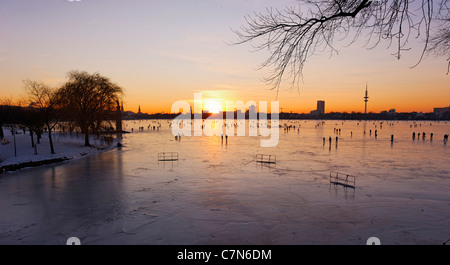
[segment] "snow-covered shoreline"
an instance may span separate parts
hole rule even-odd
[[[0,144],[0,174],[7,171],[17,170],[22,168],[38,166],[70,160],[77,159],[90,154],[109,150],[114,148],[117,144],[115,140],[108,142],[101,137],[92,136],[90,140],[92,146],[84,146],[84,135],[80,134],[57,133],[53,133],[52,136],[54,146],[55,154],[51,154],[48,136],[48,134],[43,134],[36,149],[31,146],[31,138],[27,130],[25,134],[21,131],[15,137],[16,147],[14,147],[14,136],[9,132],[8,128],[3,128],[5,133],[5,137],[9,143],[5,144]],[[36,135],[33,140],[37,142]]]

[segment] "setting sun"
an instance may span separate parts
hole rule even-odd
[[[218,113],[222,110],[223,110],[222,104],[217,100],[213,99],[207,99],[206,101],[205,99],[204,109],[209,111],[211,113]]]

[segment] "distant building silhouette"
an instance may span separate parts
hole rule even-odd
[[[390,111],[385,111],[385,110],[380,112],[380,114],[388,117],[392,117],[396,116],[397,113],[395,109],[394,108],[392,109],[388,110]]]
[[[450,116],[450,105],[449,107],[435,108],[434,109],[435,118],[440,119],[444,117],[445,116]]]
[[[257,107],[254,105],[250,105],[249,108],[249,113],[257,113]]]
[[[318,100],[317,103],[317,111],[319,115],[323,115],[325,112],[325,101],[321,100]]]
[[[434,113],[441,113],[450,112],[450,106],[448,107],[438,108],[434,108]]]
[[[325,113],[325,101],[322,100],[318,100],[317,102],[317,106],[316,110],[311,111],[310,114],[312,116],[318,117],[319,116],[323,116]]]

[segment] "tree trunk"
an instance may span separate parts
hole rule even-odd
[[[36,132],[37,140],[37,144],[40,144],[40,141],[42,132],[39,130]]]
[[[55,154],[53,143],[52,138],[51,130],[52,130],[50,126],[48,125],[47,124],[48,131],[49,141],[51,150],[51,154]]]
[[[33,134],[33,130],[30,128],[29,128],[31,140],[32,147],[34,148],[35,146]]]
[[[89,139],[89,134],[88,129],[86,129],[85,134],[85,146],[90,146]]]
[[[90,146],[89,139],[89,124],[86,122],[84,122],[79,125],[81,130],[81,133],[84,133],[85,137],[85,144],[83,145],[87,146]]]
[[[2,125],[0,122],[0,140],[4,138],[4,134]]]

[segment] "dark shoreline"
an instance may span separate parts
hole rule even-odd
[[[20,163],[1,166],[0,167],[0,175],[6,172],[11,171],[16,171],[25,168],[37,167],[52,164],[59,163],[74,159],[74,157],[57,157],[59,158],[54,158],[41,160],[37,161],[29,161]],[[88,152],[84,152],[79,154],[80,158],[81,157],[91,154]],[[102,151],[107,149],[109,148],[97,148],[97,149]]]
[[[46,165],[63,162],[69,160],[73,159],[72,158],[64,157],[60,158],[56,158],[43,160],[37,161],[31,161],[15,164],[0,166],[0,174],[4,173],[8,171],[15,171],[23,168],[32,167],[36,167]]]

